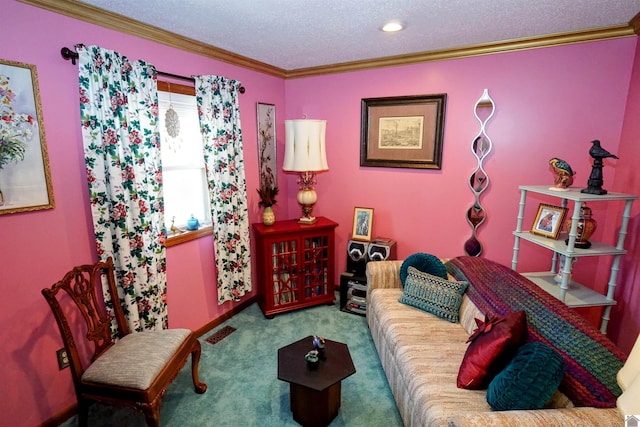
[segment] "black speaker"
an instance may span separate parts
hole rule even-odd
[[[367,254],[369,261],[395,260],[397,256],[396,243],[394,240],[389,239],[379,238],[370,243],[368,246]]]
[[[368,249],[369,243],[355,240],[350,240],[347,245],[347,271],[356,275],[364,276],[366,269],[366,265],[368,261]]]

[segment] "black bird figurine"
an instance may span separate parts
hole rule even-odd
[[[599,140],[591,140],[592,146],[589,152],[590,156],[595,159],[611,158],[618,159],[617,156],[609,152],[605,149],[601,147],[601,144]]]
[[[580,191],[583,193],[601,195],[607,194],[607,190],[602,188],[603,182],[602,168],[603,164],[602,160],[605,158],[612,158],[617,159],[619,158],[615,155],[602,148],[599,140],[591,140],[592,146],[589,151],[590,156],[594,159],[591,173],[588,180],[588,187]]]

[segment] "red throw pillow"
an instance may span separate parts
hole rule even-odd
[[[504,318],[492,318],[486,317],[484,322],[476,319],[478,327],[466,342],[471,342],[466,351],[457,378],[457,386],[461,388],[478,390],[487,388],[492,379],[506,366],[513,357],[519,347],[524,341],[526,334],[526,316],[524,311],[519,311],[510,314]]]

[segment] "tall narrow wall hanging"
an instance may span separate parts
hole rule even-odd
[[[36,66],[17,62],[0,59],[0,132],[0,214],[4,214],[54,208],[54,202],[42,113]]]
[[[257,102],[257,116],[259,160],[260,184],[260,189],[277,189],[276,143],[275,114],[275,105]]]
[[[487,188],[489,184],[489,178],[483,167],[483,162],[491,151],[492,146],[492,142],[490,138],[486,133],[486,126],[488,122],[492,117],[495,111],[495,105],[486,88],[483,93],[476,103],[474,109],[474,115],[480,124],[480,131],[473,140],[471,146],[471,150],[477,161],[477,165],[474,171],[469,178],[469,186],[474,196],[474,202],[467,212],[467,221],[470,225],[472,229],[472,236],[465,242],[464,247],[465,253],[470,256],[480,256],[483,249],[482,245],[478,238],[477,233],[478,228],[486,220],[486,213],[480,202],[480,196]]]

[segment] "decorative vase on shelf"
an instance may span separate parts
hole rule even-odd
[[[560,260],[559,267],[557,273],[554,277],[554,281],[557,283],[561,283],[562,281],[563,271],[566,264],[568,260],[570,264],[569,269],[570,271],[573,267],[573,265],[577,259],[578,258],[570,258],[564,255],[560,255]],[[569,280],[571,280],[571,274],[569,274]]]
[[[576,231],[575,248],[586,249],[591,247],[591,243],[589,239],[595,231],[597,227],[597,223],[595,219],[592,218],[592,210],[584,203],[582,203]],[[569,234],[570,232],[573,220],[569,218],[566,223],[566,230]],[[568,238],[565,242],[568,244]]]
[[[263,212],[263,224],[267,226],[272,226],[275,222],[275,215],[271,206],[265,208]]]

